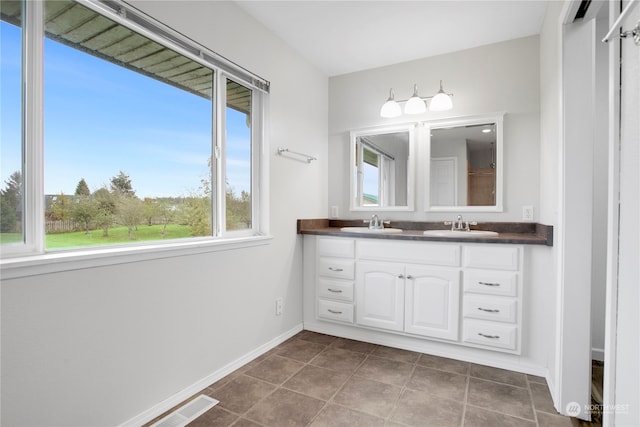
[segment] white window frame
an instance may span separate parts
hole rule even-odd
[[[113,245],[46,252],[45,245],[44,212],[44,134],[43,130],[44,56],[44,2],[24,1],[22,26],[23,60],[23,162],[22,167],[24,204],[23,225],[24,245],[2,245],[0,260],[2,278],[17,277],[149,259],[162,258],[266,244],[270,242],[269,228],[268,147],[266,127],[268,104],[269,82],[251,73],[122,2],[103,2],[99,0],[74,0],[81,4],[207,67],[214,71],[213,106],[215,112],[212,122],[214,130],[211,154],[214,159],[212,175],[218,177],[216,185],[212,190],[212,236],[178,239],[160,244],[154,241],[144,242],[134,245]],[[252,155],[251,168],[252,228],[245,230],[225,231],[225,190],[224,169],[225,157],[224,136],[226,101],[226,86],[220,85],[226,77],[252,90],[251,138]],[[151,28],[158,28],[164,36],[138,24],[141,20]],[[127,19],[128,15],[135,15],[137,22]]]

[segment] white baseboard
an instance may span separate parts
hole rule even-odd
[[[186,388],[120,425],[120,427],[138,427],[150,421],[179,404],[200,391],[263,354],[295,335],[304,329],[301,323],[252,351],[242,356],[194,383]]]
[[[592,360],[594,360],[604,362],[604,349],[592,348]]]

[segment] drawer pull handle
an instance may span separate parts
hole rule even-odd
[[[481,285],[487,286],[498,287],[501,285],[498,283],[483,282],[479,281],[481,282],[477,282]]]
[[[326,289],[330,292],[337,293],[342,293],[343,291],[338,289],[338,290],[330,288],[328,288]]]
[[[489,339],[499,339],[500,337],[501,336],[495,335],[487,335],[482,333],[478,333],[478,335]]]
[[[410,280],[413,280],[413,276],[411,275],[407,275],[406,278]]]
[[[342,314],[342,311],[337,311],[330,309],[328,309],[328,313],[329,312],[333,314]]]
[[[329,270],[336,272],[340,272],[345,271],[341,268],[328,267]]]
[[[399,279],[403,279],[405,277],[403,276],[405,275],[401,274],[397,276]]]
[[[480,307],[478,307],[478,310],[490,313],[498,313],[501,311],[498,309],[488,309]]]

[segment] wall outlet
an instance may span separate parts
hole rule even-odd
[[[529,205],[525,206],[523,206],[522,211],[522,217],[523,221],[533,221],[534,219],[534,210],[533,206]]]
[[[330,217],[333,218],[338,218],[339,214],[339,210],[338,206],[331,206],[330,211]]]
[[[283,299],[281,298],[277,298],[275,302],[275,312],[276,316],[278,316],[282,315],[283,311]]]

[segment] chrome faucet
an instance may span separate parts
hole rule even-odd
[[[369,222],[369,229],[380,229],[384,228],[383,224],[381,223],[377,214],[373,214],[371,217],[371,219]]]
[[[466,232],[470,231],[470,225],[477,225],[477,222],[472,222],[464,221],[462,215],[457,215],[456,221],[445,221],[444,224],[447,225],[451,225],[451,231],[457,231]]]

